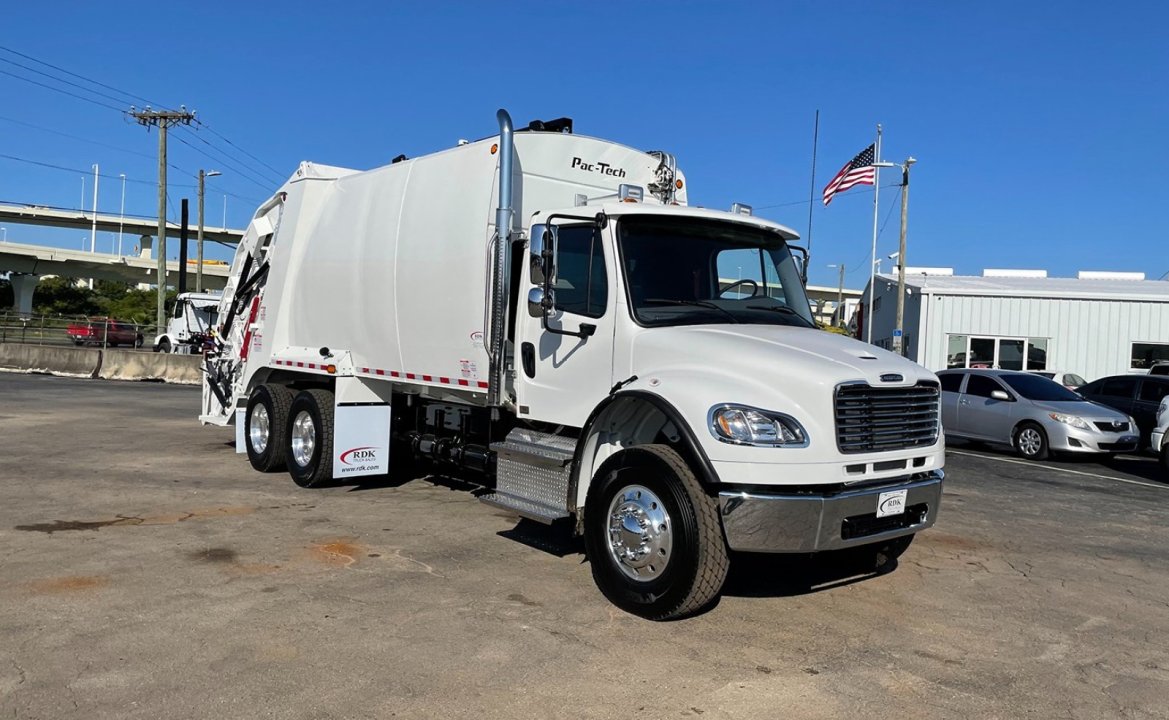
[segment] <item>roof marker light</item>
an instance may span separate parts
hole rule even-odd
[[[730,211],[731,213],[749,216],[753,215],[753,208],[749,205],[738,203],[733,203]]]

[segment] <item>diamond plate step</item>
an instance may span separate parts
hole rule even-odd
[[[525,517],[546,523],[568,516],[568,482],[575,446],[574,439],[523,429],[514,429],[505,440],[490,446],[496,457],[496,493],[480,497],[483,502],[511,510]]]
[[[500,492],[494,492],[480,496],[480,501],[488,505],[513,512],[523,517],[549,525],[560,519],[569,517],[568,513],[562,509],[553,508],[543,504]]]

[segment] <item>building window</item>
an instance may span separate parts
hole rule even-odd
[[[1169,344],[1163,343],[1131,343],[1130,368],[1134,370],[1148,370],[1156,361],[1169,361]]]
[[[1049,338],[1014,338],[982,337],[962,335],[948,335],[946,369],[959,368],[994,368],[1012,370],[1046,370]]]

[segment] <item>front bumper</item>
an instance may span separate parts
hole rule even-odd
[[[1159,429],[1154,429],[1151,434],[1151,440],[1150,445],[1153,452],[1159,454],[1161,450],[1164,439],[1165,430]]]
[[[1061,423],[1048,423],[1046,428],[1050,448],[1055,451],[1077,453],[1102,453],[1135,452],[1139,444],[1139,433],[1134,430],[1118,432],[1102,431],[1094,428],[1089,430],[1077,428]]]
[[[729,547],[734,550],[773,553],[805,553],[839,549],[872,543],[911,534],[932,526],[936,520],[944,476],[941,469],[904,477],[903,482],[895,482],[832,494],[785,494],[762,491],[724,491],[719,493],[720,514]],[[876,514],[880,495],[905,489],[904,512],[879,518]]]

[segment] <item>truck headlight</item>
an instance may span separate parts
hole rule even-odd
[[[710,431],[720,441],[736,444],[772,447],[805,447],[808,443],[808,436],[801,424],[789,415],[740,405],[720,405],[712,408],[710,412]]]
[[[1087,422],[1077,416],[1058,413],[1050,413],[1049,417],[1058,422],[1069,425],[1073,427],[1085,430],[1091,429]]]

